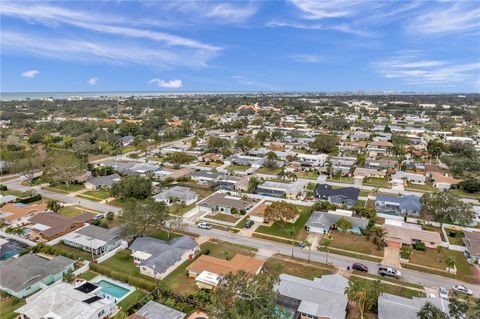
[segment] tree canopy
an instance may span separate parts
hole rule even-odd
[[[292,219],[299,214],[299,213],[295,205],[283,201],[279,201],[273,203],[266,208],[264,213],[264,217],[268,220],[272,220],[279,223],[283,228],[285,224],[288,220]]]
[[[118,182],[113,184],[111,190],[111,194],[116,197],[123,199],[132,198],[138,199],[142,199],[146,198],[150,196],[152,191],[152,182],[148,179],[144,177],[136,175],[127,175]]]
[[[422,216],[426,219],[433,220],[443,225],[446,218],[450,218],[455,223],[462,225],[467,225],[471,223],[475,215],[471,205],[462,201],[448,192],[437,192],[435,193],[427,193],[423,195],[421,199],[422,207]]]

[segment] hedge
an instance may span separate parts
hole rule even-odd
[[[34,202],[42,199],[41,193],[36,195],[24,198],[20,198],[16,200],[18,201],[16,202],[26,204]]]
[[[95,263],[90,263],[90,269],[94,271],[102,274],[122,282],[124,282],[143,289],[150,291],[155,288],[155,284],[152,282],[143,278],[137,277],[120,272],[112,270],[107,266],[101,264]]]

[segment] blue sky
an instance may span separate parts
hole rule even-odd
[[[349,90],[396,91],[480,92],[480,1],[326,1],[322,0],[234,1],[1,1],[1,92],[18,91],[201,91],[345,91]]]

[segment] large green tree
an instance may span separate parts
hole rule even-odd
[[[461,225],[467,225],[471,223],[475,215],[471,205],[462,201],[448,192],[444,191],[445,192],[428,193],[424,194],[421,199],[422,207],[422,217],[438,222],[442,225],[447,217],[453,221]]]
[[[428,301],[419,311],[417,314],[417,318],[420,319],[448,319],[448,316],[438,308]]]
[[[273,289],[277,281],[276,277],[268,274],[252,275],[241,271],[235,274],[230,273],[224,277],[211,295],[211,302],[206,309],[210,319],[247,319],[251,319],[255,318],[262,319],[278,318],[279,316],[275,309],[278,293]]]
[[[165,156],[165,161],[172,164],[174,168],[179,169],[182,164],[186,164],[192,162],[194,159],[194,157],[187,154],[183,152],[172,152]]]
[[[128,236],[142,235],[146,235],[157,230],[165,228],[167,223],[170,219],[169,210],[164,202],[157,202],[152,199],[149,199],[145,201],[140,201],[131,199],[127,201],[119,218],[122,225],[124,234]]]
[[[282,201],[277,201],[268,206],[265,210],[264,215],[265,219],[274,221],[274,222],[280,223],[282,230],[288,220],[292,219],[299,214],[299,213],[295,205]]]
[[[148,197],[151,195],[152,187],[152,182],[147,178],[141,176],[135,175],[127,175],[118,182],[113,184],[111,190],[111,195],[123,199],[133,198],[138,199],[143,199]]]
[[[310,147],[314,150],[319,152],[328,153],[334,153],[337,149],[337,145],[338,147],[339,140],[338,136],[337,136],[333,134],[320,134],[316,136],[314,141],[310,143]]]
[[[51,183],[65,183],[67,186],[84,173],[84,163],[72,153],[68,152],[58,153],[51,154],[47,162],[43,171],[43,178]]]

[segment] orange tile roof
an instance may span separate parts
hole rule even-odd
[[[8,221],[12,221],[26,216],[35,212],[39,212],[47,210],[47,203],[41,203],[25,206],[20,205],[17,203],[9,203],[4,206],[0,208],[0,219]]]
[[[229,273],[236,273],[241,270],[251,274],[255,274],[264,266],[264,261],[240,254],[237,254],[230,260],[221,259],[206,255],[202,255],[197,259],[189,266],[188,265],[187,270],[197,273],[201,273],[202,271],[206,271],[214,273],[220,275],[225,275]]]
[[[462,181],[459,179],[457,179],[451,176],[445,176],[444,174],[437,172],[432,172],[431,175],[432,179],[436,182],[453,184],[457,184],[458,183]]]

